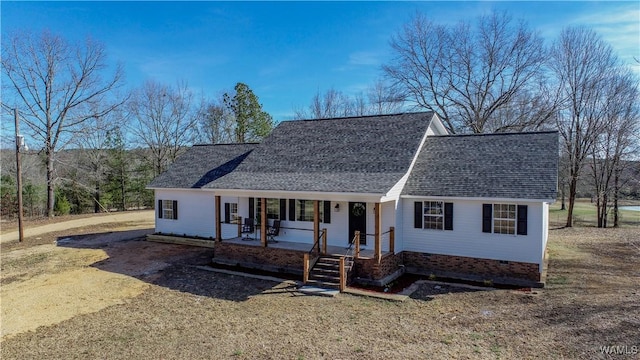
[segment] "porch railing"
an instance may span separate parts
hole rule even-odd
[[[340,291],[343,292],[347,286],[348,280],[352,273],[355,265],[354,256],[359,256],[359,238],[360,234],[357,230],[352,241],[347,248],[345,254],[340,257],[339,270],[339,278],[340,276],[339,287]]]
[[[312,248],[308,252],[304,253],[303,258],[303,283],[307,283],[309,279],[309,275],[311,270],[316,263],[320,257],[321,253],[321,243],[322,245],[322,253],[326,255],[327,245],[327,229],[321,229],[318,238],[315,239]],[[315,256],[311,257],[315,251]]]
[[[382,255],[382,249],[387,248],[389,253],[394,255],[395,251],[395,227],[391,227],[386,231],[380,233],[379,253],[375,252],[374,257],[379,260],[381,259]],[[376,234],[357,234],[358,242],[357,242],[355,258],[358,259],[360,254],[360,246],[359,242],[360,236],[363,236],[372,242],[367,244],[375,244]],[[355,236],[354,241],[355,243]]]

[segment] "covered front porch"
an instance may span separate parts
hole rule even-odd
[[[308,251],[316,247],[319,253],[343,253],[350,247],[354,256],[379,259],[386,253],[394,253],[395,243],[394,229],[395,223],[395,202],[373,202],[362,199],[302,200],[287,198],[270,198],[234,197],[217,195],[215,199],[215,241],[275,248]],[[359,240],[354,240],[357,233]]]
[[[317,253],[318,251],[316,247],[305,242],[277,241],[267,241],[267,247],[274,249],[279,249],[313,253]],[[326,249],[322,253],[327,255],[338,256],[350,255],[356,257],[355,246],[345,247],[333,245],[326,245]],[[237,237],[223,240],[224,243],[244,246],[261,247],[265,247],[260,240],[256,238]],[[372,249],[360,249],[357,255],[358,258],[367,259],[375,259],[375,251]],[[383,256],[389,253],[388,251],[385,251],[380,254]]]

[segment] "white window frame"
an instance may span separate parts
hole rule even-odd
[[[171,220],[175,220],[174,213],[173,204],[174,200],[161,200],[162,202],[162,218],[165,219]]]
[[[280,218],[280,198],[266,198],[266,214],[267,220],[271,219],[278,220],[285,220]],[[261,198],[256,198],[255,203],[255,211],[256,217],[261,217]],[[277,211],[274,213],[269,211],[275,209]]]
[[[295,202],[295,217],[296,221],[300,221],[313,222],[314,218],[314,200],[296,199]],[[324,202],[319,200],[319,216],[320,222],[323,222],[324,216]],[[304,214],[302,214],[302,210],[304,210]]]
[[[517,205],[508,203],[493,203],[492,206],[492,232],[495,234],[516,235],[517,231]],[[513,206],[513,209],[509,208]],[[504,216],[506,213],[507,217]],[[497,222],[499,224],[496,226]],[[513,214],[513,217],[510,215]]]
[[[229,218],[230,223],[237,223],[238,218],[239,220],[238,211],[238,203],[228,203],[229,205],[230,220]]]
[[[423,229],[434,230],[444,230],[444,201],[423,201]]]

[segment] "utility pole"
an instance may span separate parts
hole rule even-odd
[[[19,121],[18,110],[16,107],[14,110],[15,125],[16,139],[16,148],[17,182],[18,213],[18,222],[19,238],[19,242],[22,242],[24,238],[23,223],[23,210],[22,187],[21,160],[20,152],[24,142],[24,138],[19,133]]]

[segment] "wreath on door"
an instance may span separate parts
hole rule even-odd
[[[352,214],[357,217],[362,216],[365,210],[365,205],[362,203],[354,203],[352,210]]]

